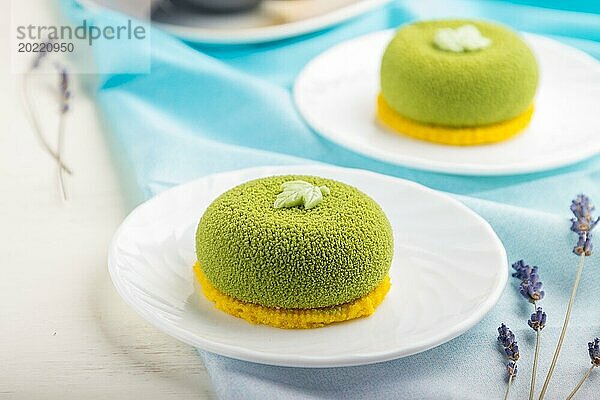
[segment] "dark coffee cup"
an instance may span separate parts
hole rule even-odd
[[[170,0],[174,5],[199,10],[197,11],[202,11],[214,13],[231,13],[245,11],[256,7],[263,0]]]

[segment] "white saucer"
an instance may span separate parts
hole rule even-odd
[[[370,157],[398,165],[431,171],[470,175],[498,175],[528,173],[560,167],[586,159],[600,152],[600,63],[585,53],[545,37],[529,34],[523,35],[535,53],[540,66],[541,80],[535,103],[536,109],[530,126],[514,139],[491,145],[462,147],[434,144],[413,139],[391,132],[375,121],[375,103],[379,88],[379,67],[383,52],[394,31],[381,31],[348,41],[331,48],[311,61],[299,75],[294,88],[295,101],[300,112],[317,133],[342,146]]]
[[[109,250],[109,271],[117,291],[137,312],[159,329],[191,345],[233,358],[274,365],[305,367],[328,367],[367,364],[403,357],[432,348],[460,335],[477,323],[495,305],[505,286],[508,268],[506,254],[502,244],[488,223],[461,203],[445,195],[415,183],[366,171],[323,166],[287,166],[254,168],[213,175],[167,190],[135,209],[116,232]],[[289,330],[253,325],[217,310],[199,291],[191,269],[195,261],[195,230],[197,222],[208,205],[219,195],[230,188],[254,178],[282,174],[310,174],[337,179],[357,187],[372,197],[382,206],[392,225],[396,244],[393,264],[390,271],[392,289],[373,316],[312,330]]]
[[[343,22],[388,3],[390,0],[308,0],[296,1],[264,0],[260,6],[247,12],[228,14],[210,14],[171,6],[168,0],[77,0],[86,6],[107,8],[143,19],[150,19],[150,9],[141,10],[140,4],[152,5],[151,19],[154,24],[180,38],[199,43],[222,44],[241,44],[265,42],[279,40],[314,32]]]

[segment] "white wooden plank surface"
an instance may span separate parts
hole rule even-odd
[[[71,201],[64,205],[58,194],[55,164],[39,147],[25,117],[18,76],[10,74],[7,39],[10,1],[0,3],[1,58],[0,105],[0,399],[99,399],[122,398],[155,399],[211,399],[215,396],[206,372],[195,350],[157,331],[128,308],[113,289],[106,267],[106,252],[111,235],[127,212],[124,191],[120,186],[93,103],[84,91],[81,77],[76,78],[72,111],[67,122],[65,157],[75,174],[66,180],[71,193]],[[47,129],[55,127],[56,104],[51,97],[54,81],[49,77],[38,80],[40,95],[36,102],[42,114],[47,117]],[[26,1],[18,0],[25,12],[46,13],[52,21],[52,2],[48,0],[43,8],[28,9]]]

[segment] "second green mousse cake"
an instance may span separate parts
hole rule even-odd
[[[236,299],[264,306],[300,309],[327,307],[349,302],[366,295],[378,286],[388,274],[393,254],[393,236],[390,224],[379,205],[371,198],[352,186],[333,180],[312,176],[275,176],[250,181],[225,192],[208,207],[198,225],[196,237],[197,259],[206,277],[216,289]],[[275,208],[274,203],[283,183],[302,180],[318,187],[326,187],[327,193],[316,207],[307,209],[301,206]]]
[[[418,21],[401,27],[385,50],[381,65],[381,93],[389,107],[402,116],[420,123],[451,127],[470,127],[494,124],[515,118],[531,107],[538,83],[538,65],[533,53],[518,33],[505,26],[485,21],[462,19]],[[440,48],[435,42],[436,36],[441,33],[457,33],[466,26],[477,31],[488,42],[487,46],[476,50],[452,51]]]

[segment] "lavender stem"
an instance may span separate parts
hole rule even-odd
[[[29,94],[29,81],[32,75],[28,71],[24,76],[22,82],[22,91],[26,107],[25,107],[28,119],[36,135],[38,140],[44,149],[58,164],[63,171],[70,175],[72,174],[72,170],[67,166],[64,163],[59,156],[50,146],[46,140],[39,125],[38,120],[35,115]]]
[[[64,173],[63,175],[64,170],[61,166],[62,162],[62,158],[64,137],[65,114],[61,112],[59,116],[58,138],[57,153],[58,160],[60,164],[58,166],[58,178],[62,196],[64,201],[68,200],[64,179]]]
[[[560,337],[556,347],[552,362],[540,394],[539,400],[543,400],[556,365],[567,330],[570,317],[577,291],[581,278],[584,265],[585,255],[583,252],[581,255],[577,273],[565,317]]]
[[[566,400],[571,400],[580,388],[590,375],[593,370],[596,366],[597,365],[592,365],[588,370],[581,380],[578,383],[572,391],[568,396]]]
[[[535,354],[533,364],[531,383],[530,391],[529,400],[533,400],[534,395],[537,370],[538,361],[540,348],[541,332],[539,329],[537,332],[536,330],[536,341]]]
[[[506,389],[504,397],[504,400],[507,400],[508,398],[512,383],[514,377],[512,374],[509,378]]]

